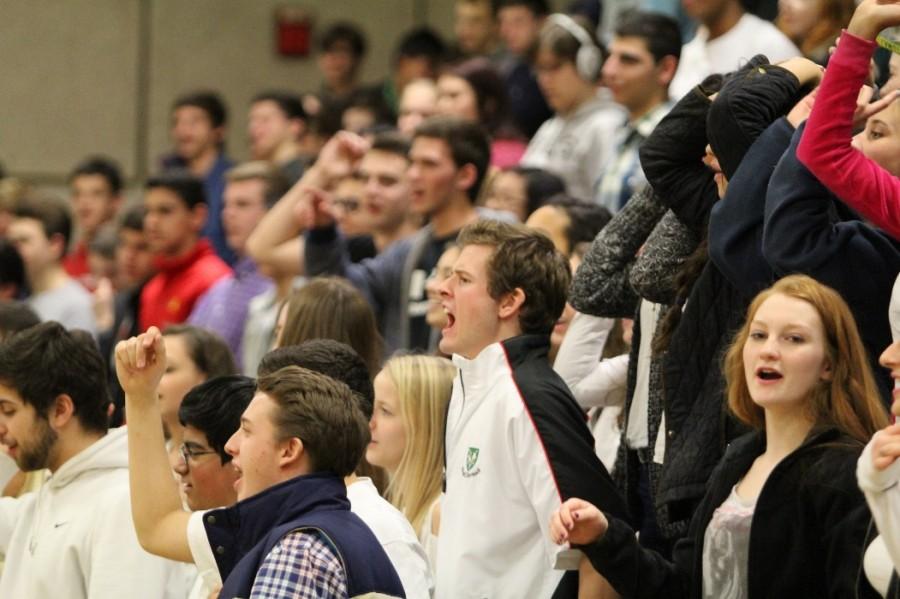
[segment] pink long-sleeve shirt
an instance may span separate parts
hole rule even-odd
[[[798,158],[815,176],[846,204],[896,239],[900,240],[900,180],[861,152],[851,146],[853,119],[858,93],[868,74],[870,60],[876,46],[874,42],[862,39],[845,31],[840,38],[840,43],[830,60],[797,151]]]

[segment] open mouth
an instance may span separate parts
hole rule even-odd
[[[445,309],[445,311],[447,318],[447,322],[444,328],[445,331],[453,327],[453,326],[455,322],[455,316],[450,312]]]
[[[762,380],[767,381],[771,381],[780,380],[784,376],[776,370],[769,368],[759,368],[756,372],[757,377]]]

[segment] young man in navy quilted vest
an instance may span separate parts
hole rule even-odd
[[[119,344],[116,350],[117,373],[126,395],[134,525],[142,546],[151,553],[196,564],[201,571],[216,567],[225,583],[219,598],[319,596],[338,597],[404,597],[403,588],[391,564],[372,532],[351,512],[343,479],[356,467],[368,441],[368,426],[348,387],[328,377],[297,367],[287,367],[260,379],[256,395],[241,417],[241,425],[225,446],[241,476],[235,483],[238,502],[232,507],[193,513],[184,512],[166,455],[157,405],[157,385],[166,367],[165,349],[159,330],[152,326],[146,333]]]

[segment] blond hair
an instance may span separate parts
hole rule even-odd
[[[399,401],[399,411],[406,434],[406,444],[398,467],[391,479],[386,492],[388,499],[403,512],[416,531],[420,530],[427,513],[441,491],[444,442],[444,424],[456,369],[450,361],[442,357],[419,355],[407,355],[391,358],[383,369],[391,379],[396,388]]]
[[[746,319],[725,356],[724,369],[727,385],[727,397],[729,409],[739,420],[756,429],[765,428],[765,411],[754,402],[750,394],[744,370],[743,351],[754,315],[765,300],[778,294],[805,301],[815,309],[822,322],[826,346],[826,358],[831,368],[832,376],[830,380],[821,380],[809,393],[809,407],[815,424],[835,426],[862,443],[866,443],[875,432],[887,425],[887,419],[854,318],[847,305],[837,292],[805,275],[792,275],[783,278],[756,296],[748,309]]]

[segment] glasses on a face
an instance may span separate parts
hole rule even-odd
[[[189,466],[193,462],[195,462],[197,457],[213,454],[218,454],[218,452],[214,450],[200,450],[184,444],[181,444],[179,448],[179,452],[185,464]]]

